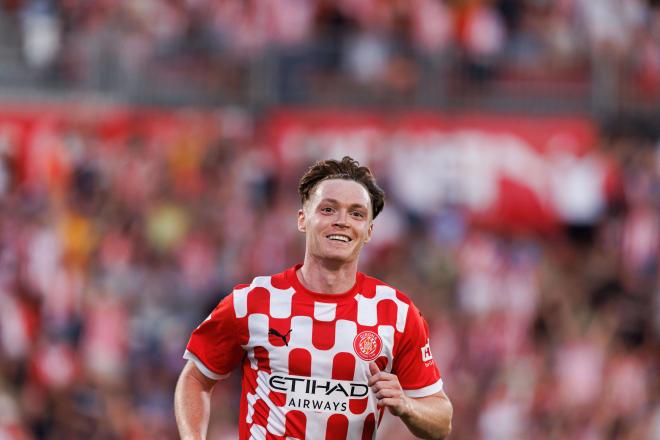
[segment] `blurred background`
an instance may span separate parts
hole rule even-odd
[[[297,179],[314,159],[350,154],[371,167],[388,195],[385,212],[376,220],[374,239],[363,253],[360,269],[408,292],[429,320],[433,352],[454,405],[453,439],[660,439],[660,286],[658,278],[660,167],[660,1],[645,0],[0,0],[0,439],[177,439],[172,409],[173,390],[189,334],[232,287],[257,275],[278,272],[302,260],[304,239],[295,229]],[[236,439],[240,374],[217,385],[209,439]],[[409,438],[404,426],[387,415],[379,431],[382,439]]]

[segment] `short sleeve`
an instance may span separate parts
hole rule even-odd
[[[238,366],[244,355],[244,351],[240,344],[238,326],[233,304],[233,293],[224,298],[212,312],[192,333],[183,357],[188,360],[193,361],[200,371],[209,378],[218,380],[226,377]]]
[[[397,376],[402,387],[408,397],[424,397],[442,391],[443,383],[430,349],[428,325],[417,308],[412,304],[409,308],[404,331],[395,350],[393,365],[393,371]]]

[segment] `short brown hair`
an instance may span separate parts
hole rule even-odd
[[[359,162],[348,156],[344,156],[341,161],[331,159],[318,161],[307,170],[300,180],[298,190],[303,205],[308,200],[313,189],[316,185],[323,181],[331,179],[336,179],[353,180],[363,185],[367,190],[369,194],[372,206],[373,218],[375,219],[382,210],[384,206],[385,193],[377,184],[374,176],[369,168],[365,166],[360,166]]]

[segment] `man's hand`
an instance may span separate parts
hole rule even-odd
[[[451,421],[453,410],[451,403],[443,391],[422,398],[409,398],[404,392],[396,375],[381,371],[375,362],[370,362],[369,367],[371,376],[367,382],[376,396],[378,406],[387,408],[392,414],[401,418],[411,432],[418,437],[428,439],[445,439],[451,429]]]
[[[378,406],[385,407],[394,415],[401,417],[412,410],[412,403],[408,397],[404,393],[397,376],[393,374],[381,371],[375,362],[370,362],[369,367],[371,375],[369,379],[368,384],[376,395]]]

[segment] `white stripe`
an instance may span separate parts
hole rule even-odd
[[[336,315],[336,304],[332,303],[327,303],[316,301],[314,303],[314,318],[319,321],[323,321],[330,322],[334,320]]]
[[[278,436],[283,436],[285,433],[286,410],[272,405],[272,401],[269,401],[269,415],[267,419],[267,430],[268,432]]]
[[[253,423],[253,416],[255,411],[254,409],[254,405],[259,399],[256,394],[247,393],[246,395],[246,399],[248,404],[246,421],[250,424]]]
[[[322,413],[315,413],[312,415],[308,415],[306,419],[306,426],[305,439],[318,439],[320,435],[324,437],[327,429],[327,424],[328,418],[333,414],[324,412]],[[349,426],[350,428],[350,421]]]
[[[436,383],[419,389],[411,390],[405,390],[404,388],[404,393],[409,397],[415,398],[424,397],[437,393],[443,390],[443,380],[439,379]]]
[[[216,380],[220,380],[229,377],[230,373],[222,375],[213,372],[204,365],[202,361],[198,358],[190,351],[186,350],[182,358],[192,361],[201,372],[208,378]]]
[[[392,356],[394,343],[395,331],[394,327],[390,325],[379,325],[377,331],[381,337],[383,345],[382,350],[379,356],[385,356],[387,359],[387,364],[385,367],[385,371],[391,371],[392,367],[393,355]]]
[[[237,318],[241,318],[247,316],[247,293],[251,290],[252,286],[247,286],[241,289],[235,289],[233,292],[233,300],[234,310]]]
[[[250,439],[253,440],[264,440],[266,437],[267,432],[265,427],[259,425],[253,424],[250,430]]]

